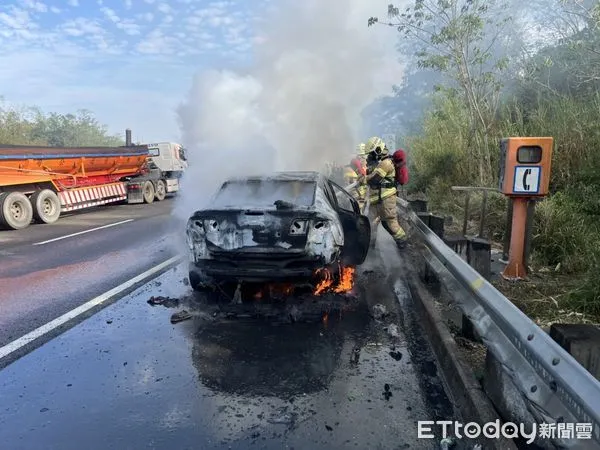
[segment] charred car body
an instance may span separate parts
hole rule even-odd
[[[355,199],[341,187],[318,172],[285,172],[263,177],[232,178],[224,182],[207,207],[194,213],[187,222],[187,238],[190,254],[189,279],[194,290],[229,282],[310,282],[318,269],[336,269],[337,265],[355,266],[363,263],[368,253],[370,237],[370,225],[368,219],[362,215]]]

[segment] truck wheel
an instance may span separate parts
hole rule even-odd
[[[158,180],[156,184],[156,188],[155,197],[157,201],[161,201],[165,199],[166,195],[166,186],[164,181],[162,180]]]
[[[153,202],[154,200],[155,195],[155,191],[154,186],[151,181],[146,181],[143,185],[142,192],[143,190],[143,198],[144,202],[149,204]]]
[[[29,200],[24,194],[17,192],[12,192],[8,193],[4,193],[0,195],[0,225],[14,230],[23,229],[30,225],[33,217],[33,209]]]
[[[30,201],[33,207],[33,216],[36,221],[48,224],[56,222],[60,216],[61,210],[60,200],[55,192],[45,188],[44,190],[36,191],[31,197]]]

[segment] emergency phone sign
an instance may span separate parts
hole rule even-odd
[[[538,194],[541,176],[541,167],[537,166],[515,166],[513,193],[535,194]]]

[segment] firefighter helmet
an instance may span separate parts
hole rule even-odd
[[[366,144],[366,153],[373,153],[380,158],[388,154],[389,152],[384,141],[378,137],[371,137]]]
[[[359,143],[361,144],[357,145],[356,151],[357,156],[362,157],[366,157],[367,153],[368,153],[366,150],[366,144],[364,143]]]

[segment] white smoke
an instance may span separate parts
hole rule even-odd
[[[197,75],[187,98],[178,111],[181,127],[183,145],[188,149],[190,167],[184,178],[177,214],[187,218],[191,212],[201,208],[221,183],[229,176],[267,173],[274,170],[321,170],[327,161],[346,162],[360,140],[368,137],[361,135],[360,112],[377,97],[389,93],[393,84],[401,80],[402,70],[396,49],[397,31],[384,27],[367,27],[367,18],[387,12],[387,0],[309,0],[299,1],[277,1],[277,8],[264,16],[260,28],[263,34],[255,46],[253,67],[245,73],[211,70]]]

